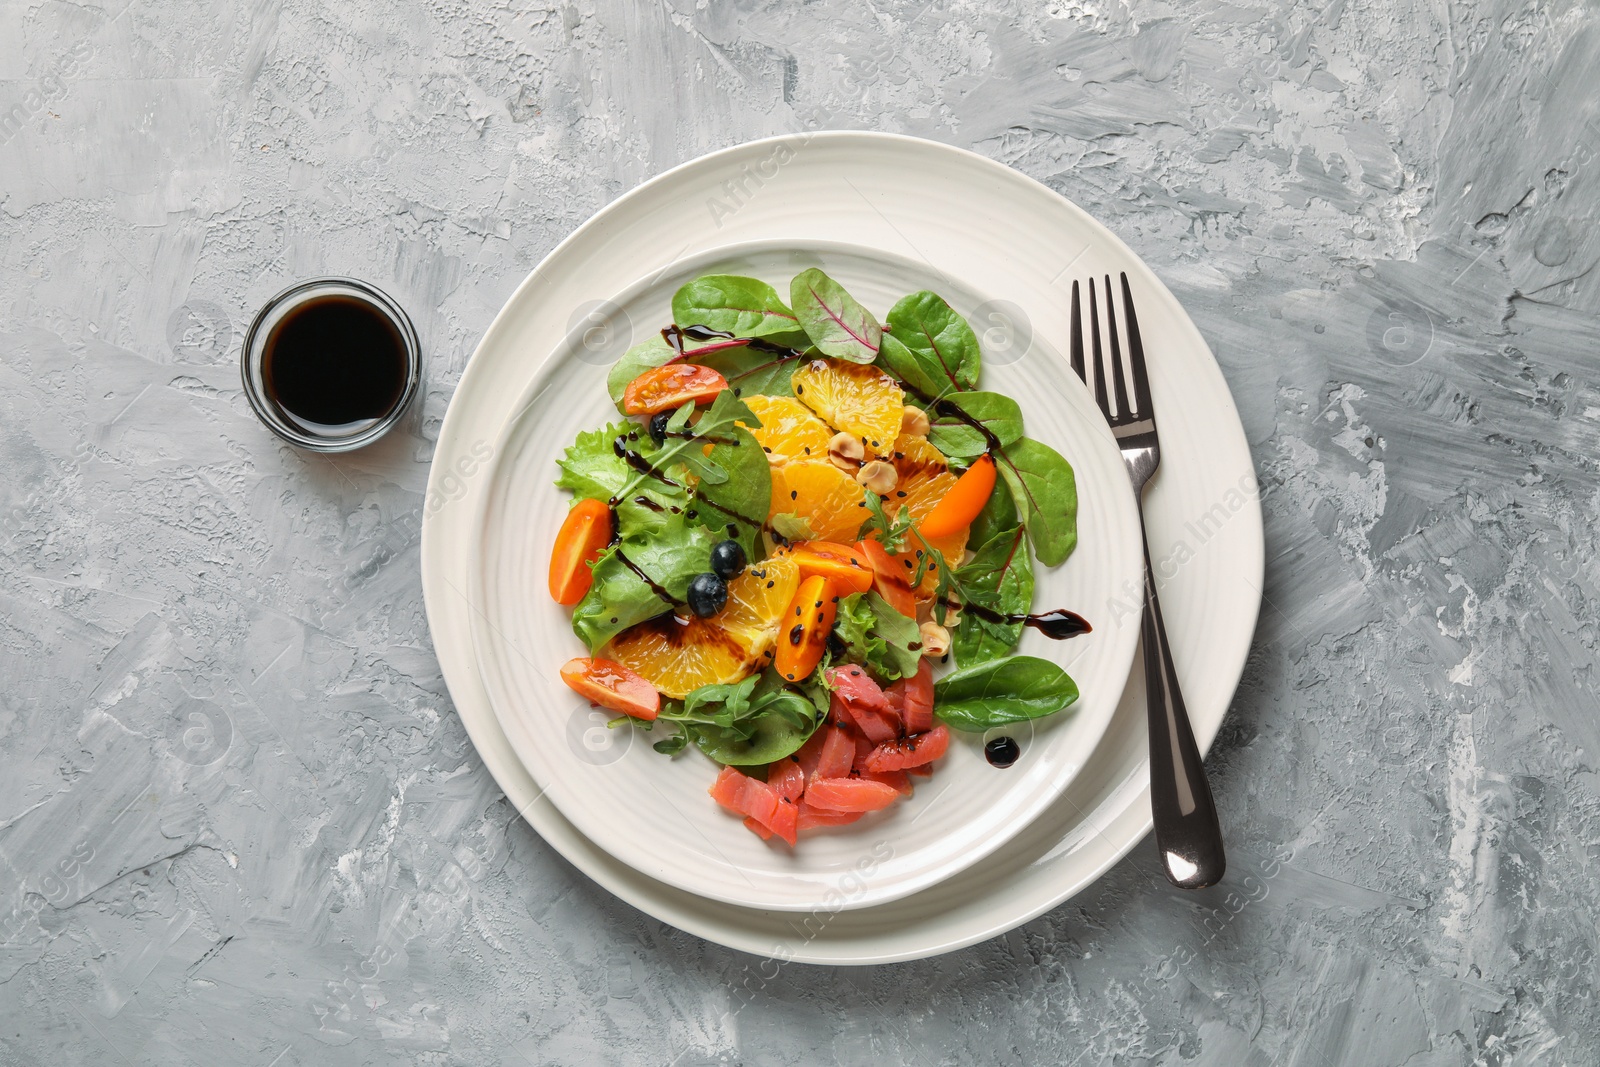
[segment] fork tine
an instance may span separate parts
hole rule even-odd
[[[1107,397],[1105,366],[1103,360],[1096,292],[1096,288],[1091,280],[1089,287],[1091,349],[1095,366],[1094,392],[1097,404],[1109,421],[1112,416]]]
[[[1106,274],[1104,281],[1107,308],[1108,334],[1112,368],[1111,373],[1113,390],[1117,405],[1118,418],[1126,421],[1133,414],[1130,410],[1124,376],[1121,348],[1117,328],[1117,319],[1110,277]]]
[[[1079,281],[1074,280],[1072,286],[1071,313],[1070,361],[1074,373],[1087,384],[1085,373]]]
[[[1134,402],[1140,415],[1148,419],[1153,411],[1142,341],[1128,278],[1125,272],[1121,274],[1121,285],[1128,343],[1129,364],[1134,392]]]

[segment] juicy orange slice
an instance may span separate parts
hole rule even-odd
[[[841,470],[826,459],[793,461],[772,469],[772,494],[769,512],[769,522],[780,515],[793,514],[809,523],[809,539],[853,543],[862,524],[869,516],[864,499],[864,491],[851,475]]]
[[[826,459],[833,430],[796,398],[759,395],[744,398],[747,407],[761,420],[762,426],[750,431],[766,452],[771,465],[778,466],[790,460]]]
[[[670,613],[626,629],[608,644],[606,656],[645,678],[665,696],[680,699],[700,685],[737,682],[769,662],[781,616],[798,588],[798,569],[790,559],[772,558],[754,565],[728,584],[728,602],[722,613],[710,619]]]
[[[904,393],[893,378],[877,367],[829,359],[816,359],[795,370],[792,381],[797,397],[836,430],[861,438],[865,447],[874,455],[880,456],[889,451],[899,432],[903,415]]]
[[[895,442],[892,458],[898,477],[896,489],[885,499],[885,510],[893,516],[904,507],[919,521],[926,518],[956,483],[957,477],[948,470],[945,458],[926,438],[902,434]],[[959,566],[966,546],[968,527],[964,527],[940,537],[929,537],[928,541],[941,552],[952,569]],[[930,565],[917,592],[919,599],[933,596],[937,580],[936,571]],[[911,538],[900,558],[909,561],[908,576],[914,573],[917,562],[916,551],[922,547]]]
[[[764,653],[770,649],[780,617],[792,599],[799,582],[799,570],[793,560],[776,556],[754,564],[729,584],[729,598],[724,611],[712,621],[743,641],[757,653]]]

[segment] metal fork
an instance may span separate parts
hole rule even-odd
[[[1153,821],[1156,839],[1168,878],[1180,888],[1197,889],[1218,883],[1225,870],[1224,850],[1214,803],[1183,700],[1166,635],[1150,559],[1148,540],[1144,538],[1145,600],[1141,626],[1146,682]],[[1089,335],[1095,373],[1092,385],[1096,401],[1107,419],[1126,465],[1139,503],[1143,533],[1142,493],[1161,458],[1141,336],[1127,275],[1120,275],[1133,403],[1128,395],[1110,276],[1104,276],[1110,362],[1109,374],[1103,354],[1095,280],[1089,280]],[[1070,359],[1074,372],[1087,384],[1079,282],[1072,286]],[[1115,407],[1108,401],[1108,378]]]

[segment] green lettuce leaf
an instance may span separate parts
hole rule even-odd
[[[919,645],[920,633],[917,623],[894,609],[875,592],[851,594],[840,601],[834,631],[846,648],[843,659],[865,666],[881,681],[891,681],[916,674],[921,656],[914,646]]]

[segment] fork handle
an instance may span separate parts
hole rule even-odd
[[[1198,889],[1216,884],[1225,873],[1225,854],[1215,806],[1185,706],[1165,630],[1147,541],[1144,546],[1146,594],[1141,626],[1144,655],[1150,758],[1152,807],[1155,836],[1168,879],[1179,888]]]

